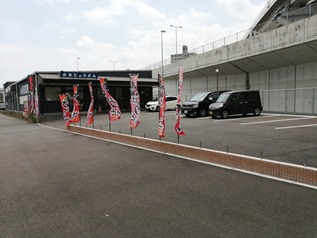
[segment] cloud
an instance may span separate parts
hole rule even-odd
[[[69,70],[76,70],[76,58],[78,54],[77,49],[73,48],[45,48],[41,47],[22,44],[0,44],[0,49],[2,49],[0,56],[2,64],[0,64],[1,78],[2,84],[8,81],[16,81],[21,79],[25,77],[29,74],[36,71]]]
[[[134,7],[136,8],[140,15],[147,18],[158,19],[164,19],[166,17],[164,13],[162,13],[155,8],[150,6],[144,2],[140,1],[135,1],[134,3]]]
[[[84,18],[92,22],[96,25],[100,25],[109,24],[113,22],[114,17],[123,15],[125,11],[125,8],[130,5],[133,4],[132,1],[126,0],[114,0],[106,7],[99,7],[95,8],[92,10],[88,11],[84,11],[83,15],[83,19]]]
[[[124,16],[126,13],[133,17],[133,14],[139,14],[139,16],[144,17],[148,19],[164,19],[166,16],[155,8],[147,4],[143,1],[121,0],[112,0],[110,4],[105,7],[97,7],[89,11],[85,11],[82,17],[92,22],[96,25],[102,25],[109,24],[113,22],[115,17]]]
[[[259,5],[253,4],[251,0],[216,0],[216,1],[224,7],[222,9],[226,12],[233,18],[240,21],[246,21],[251,18],[251,19],[255,19],[256,17],[266,4],[264,1],[260,4]]]
[[[76,30],[73,28],[66,28],[62,29],[61,33],[62,37],[66,35],[74,33]]]
[[[195,4],[188,1],[182,3],[170,1],[167,7],[166,0],[159,1],[139,0],[110,0],[94,1],[93,5],[90,0],[32,0],[39,5],[36,9],[44,8],[40,13],[46,14],[47,6],[54,8],[55,14],[48,14],[42,17],[43,21],[33,21],[30,29],[26,28],[21,22],[7,21],[4,30],[16,33],[21,32],[18,36],[24,35],[33,29],[37,31],[33,33],[26,40],[21,37],[14,37],[10,44],[1,44],[1,42],[11,42],[8,40],[4,41],[9,34],[5,34],[0,43],[0,56],[2,64],[0,66],[3,81],[17,80],[33,71],[50,70],[76,70],[77,66],[76,59],[80,57],[80,70],[93,70],[112,69],[113,65],[108,61],[117,60],[116,69],[138,69],[157,62],[161,60],[161,37],[160,30],[167,30],[163,35],[164,41],[164,59],[169,58],[171,54],[175,54],[175,29],[170,27],[171,24],[184,27],[178,30],[178,53],[180,53],[182,45],[187,45],[190,51],[197,47],[208,44],[214,41],[223,42],[223,37],[229,36],[250,26],[251,22],[265,5],[265,1],[258,5],[248,0],[210,0],[210,5]],[[29,45],[25,42],[34,42],[34,46]],[[33,24],[40,23],[41,28]],[[41,35],[40,42],[37,35]],[[199,2],[209,2],[204,0]]]
[[[39,5],[52,5],[61,4],[59,3],[67,4],[71,2],[73,0],[33,0],[34,4]]]
[[[66,20],[64,21],[68,21],[68,22],[73,20],[75,17],[74,15],[69,15],[62,17]]]

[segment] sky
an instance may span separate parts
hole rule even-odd
[[[123,70],[130,69],[137,70],[160,61],[162,57],[161,52],[161,43],[163,43],[163,58],[166,59],[176,52],[176,41],[177,43],[177,52],[181,54],[183,45],[187,45],[190,50],[245,30],[250,27],[267,3],[267,0],[197,0],[193,1],[175,0],[22,0],[0,0],[0,88],[6,81],[18,81],[36,71],[59,71],[94,70]],[[182,26],[182,28],[174,28],[169,25]],[[161,30],[165,30],[167,32],[161,35]]]

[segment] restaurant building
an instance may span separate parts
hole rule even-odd
[[[62,112],[59,94],[68,93],[70,101],[70,108],[72,105],[73,85],[77,84],[81,111],[87,111],[89,107],[91,98],[88,86],[88,82],[92,82],[94,98],[94,109],[106,111],[109,108],[103,95],[99,80],[102,77],[107,79],[107,88],[112,97],[116,99],[122,111],[126,111],[130,110],[130,74],[138,74],[138,91],[140,95],[140,105],[142,110],[146,103],[153,98],[153,87],[157,87],[159,80],[152,78],[152,70],[141,70],[137,71],[125,70],[116,70],[114,71],[61,71],[56,71],[46,72],[48,71],[35,72],[16,82],[8,82],[4,84],[4,88],[6,105],[6,110],[22,113],[32,106],[35,113],[39,118],[46,113],[53,113]]]

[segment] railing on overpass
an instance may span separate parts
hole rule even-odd
[[[264,23],[256,26],[257,27],[252,27],[223,38],[214,41],[193,49],[187,52],[190,53],[201,54],[225,46],[245,39],[256,34],[262,33],[261,28],[267,25],[273,21],[272,19]],[[317,3],[315,3],[294,11],[285,14],[281,14],[278,18],[274,19],[275,21],[279,21],[280,23],[285,25],[293,23],[304,18],[312,16],[317,14]],[[143,70],[151,70],[156,69],[162,66],[162,61],[152,64],[141,69]],[[172,63],[170,58],[163,60],[163,66],[167,65]]]

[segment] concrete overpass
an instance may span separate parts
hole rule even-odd
[[[291,103],[287,107],[279,108],[281,105],[272,104],[273,100],[272,95],[264,96],[263,101],[265,110],[272,111],[317,114],[317,96],[315,88],[317,87],[317,16],[313,16],[267,32],[257,34],[251,37],[229,45],[184,59],[168,65],[164,66],[164,74],[166,87],[169,94],[175,94],[177,91],[178,69],[180,66],[185,70],[184,79],[184,101],[197,92],[215,90],[218,84],[218,89],[247,89],[272,90],[295,90],[285,103]],[[300,105],[305,104],[299,96],[299,94],[307,94],[307,92],[296,92],[296,90],[310,88],[312,97],[308,100],[310,105]],[[157,75],[162,68],[153,69],[153,75]],[[217,74],[216,69],[219,70]]]

